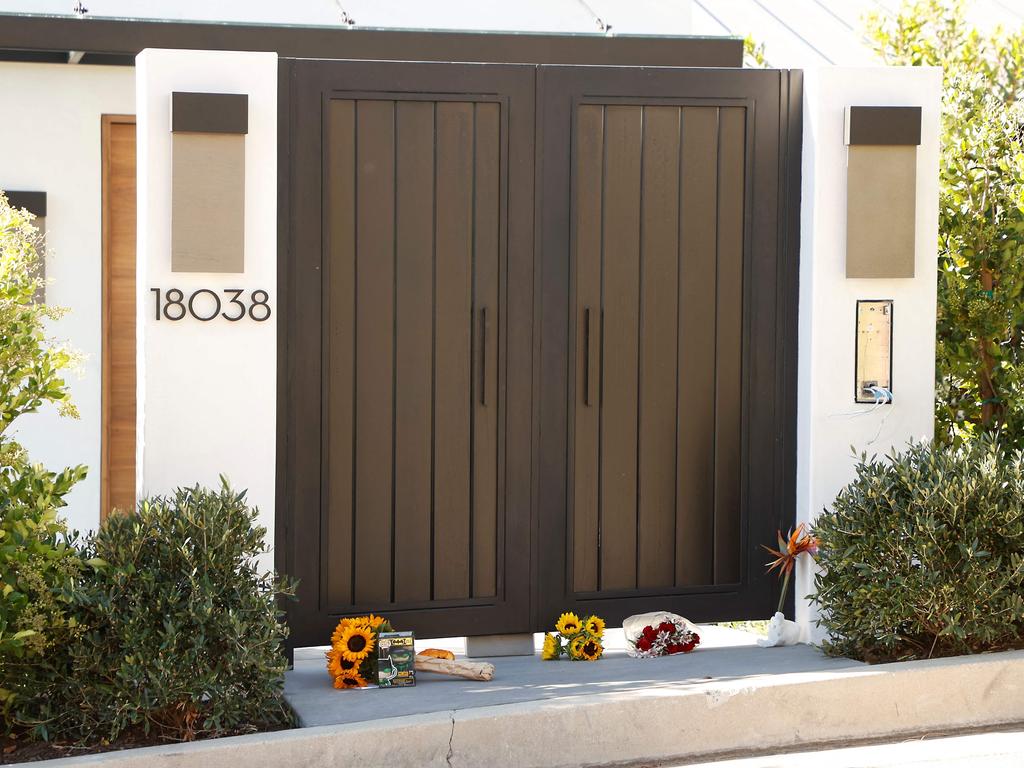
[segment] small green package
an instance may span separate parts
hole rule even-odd
[[[391,687],[407,687],[415,685],[415,657],[414,634],[411,630],[400,632],[383,632],[378,637],[378,684],[380,688]]]

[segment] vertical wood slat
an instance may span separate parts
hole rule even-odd
[[[356,380],[355,581],[356,603],[388,602],[391,598],[393,355],[394,333],[394,101],[359,101],[356,119],[358,136],[356,161],[357,209],[356,236]]]
[[[718,109],[711,107],[683,107],[681,166],[679,310],[678,353],[677,451],[676,583],[681,586],[710,584],[713,580],[714,438],[715,364],[715,294],[718,179]]]
[[[473,163],[472,146],[473,104],[459,102],[438,102],[436,107],[436,236],[435,372],[434,571],[434,599],[464,598],[469,596],[470,512],[470,404],[471,351],[472,167]]]
[[[497,560],[497,527],[498,361],[499,241],[501,164],[500,159],[500,104],[482,102],[475,105],[474,206],[474,311],[472,321],[474,358],[472,372],[474,376],[473,467],[472,532],[472,597],[488,597],[496,594]]]
[[[574,418],[573,511],[573,589],[578,592],[598,590],[598,557],[599,427],[600,409],[596,399],[585,406],[587,385],[593,393],[597,392],[597,373],[600,369],[598,334],[601,302],[601,225],[604,107],[597,105],[581,105],[577,111],[576,137],[575,220],[574,224],[575,250],[574,256],[576,349]],[[590,329],[584,328],[589,315]]]
[[[678,304],[680,107],[644,107],[641,233],[641,287],[639,341],[639,388],[637,550],[637,587],[671,586],[675,580],[674,556],[676,489],[677,312]]]
[[[327,498],[322,553],[326,566],[326,599],[329,604],[344,604],[352,602],[353,508],[354,377],[355,363],[355,226],[356,192],[355,151],[356,143],[355,102],[351,100],[332,100],[328,106],[326,199],[327,235],[325,275],[327,287],[324,305],[326,344],[326,389],[325,406],[327,460],[326,465]]]
[[[604,143],[603,288],[603,328],[600,483],[601,505],[601,589],[636,588],[636,510],[638,362],[639,261],[642,107],[606,106]]]
[[[103,314],[101,499],[100,520],[104,519],[114,510],[131,513],[135,508],[136,406],[136,129],[134,116],[104,115],[101,122],[103,160],[102,175],[103,212]],[[35,221],[37,228],[45,231],[45,219]]]
[[[432,383],[433,252],[434,132],[434,108],[432,103],[409,101],[396,103],[396,228],[395,431],[395,528],[394,597],[396,602],[430,600],[431,568],[430,531],[431,519],[431,457],[433,448],[431,427]]]
[[[719,184],[716,367],[715,432],[715,583],[733,583],[740,581],[741,426],[742,404],[741,378],[742,356],[743,256],[745,109],[737,107],[720,109],[718,168]]]

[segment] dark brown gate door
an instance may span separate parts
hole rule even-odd
[[[287,208],[281,243],[282,337],[278,566],[302,581],[290,618],[295,644],[323,644],[338,616],[373,610],[424,636],[518,632],[547,628],[562,609],[599,613],[614,622],[641,610],[673,609],[698,621],[764,617],[773,611],[773,581],[763,574],[764,544],[793,518],[796,252],[788,238],[798,207],[798,79],[786,72],[748,70],[287,61],[282,64],[281,200]]]
[[[291,621],[297,644],[324,643],[338,615],[369,611],[387,614],[396,625],[427,635],[518,631],[529,625],[529,488],[532,295],[533,67],[341,62],[286,63],[284,93],[289,97],[291,234],[288,338],[294,431],[287,449],[289,498],[295,500],[291,572],[301,578],[300,604]]]
[[[763,617],[770,614],[772,585],[763,575],[761,542],[767,542],[787,514],[786,412],[784,328],[790,327],[788,270],[782,260],[780,170],[786,121],[780,119],[786,73],[760,71],[542,67],[539,74],[541,237],[543,343],[538,478],[540,553],[539,613],[543,624],[571,606],[616,621],[633,612],[672,608],[696,620]]]

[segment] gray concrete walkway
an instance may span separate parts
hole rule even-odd
[[[849,660],[829,658],[813,647],[803,645],[784,648],[764,649],[757,647],[755,635],[722,627],[701,626],[702,644],[694,653],[656,659],[628,658],[621,629],[606,632],[606,654],[599,662],[540,661],[539,648],[543,635],[536,635],[537,653],[532,657],[509,657],[486,659],[496,666],[495,679],[489,682],[470,681],[430,674],[418,675],[416,688],[388,689],[334,690],[325,665],[323,648],[297,650],[294,669],[286,675],[285,694],[305,727],[363,722],[385,718],[531,702],[551,702],[576,696],[651,691],[678,692],[696,684],[706,686],[711,682],[753,681],[778,674],[830,672],[861,669],[866,666]],[[465,652],[461,639],[418,641],[417,647],[446,647],[460,655]]]
[[[498,679],[481,684],[425,678],[417,689],[338,691],[331,689],[317,651],[304,652],[287,682],[290,698],[307,722],[341,723],[64,759],[53,766],[120,768],[178,768],[189,765],[223,768],[321,768],[338,765],[387,766],[391,768],[581,768],[585,766],[676,766],[692,761],[784,751],[788,753],[736,764],[735,768],[781,768],[826,765],[834,768],[915,766],[949,768],[1017,766],[1014,744],[991,745],[977,739],[957,755],[960,760],[943,762],[941,746],[928,755],[905,747],[887,760],[822,746],[869,741],[895,741],[925,734],[987,729],[1021,722],[1024,693],[1024,651],[867,666],[826,659],[811,648],[758,649],[746,638],[704,629],[708,644],[693,655],[648,661],[628,659],[615,649],[601,663],[543,662],[536,658],[498,659]]]
[[[1010,730],[992,731],[967,735],[906,739],[891,743],[853,747],[833,748],[711,762],[687,763],[674,763],[671,768],[818,768],[823,765],[832,768],[1021,768],[1024,764],[1024,729],[1017,728]]]

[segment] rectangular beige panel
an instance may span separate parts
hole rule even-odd
[[[848,160],[847,238],[846,277],[851,278],[914,278],[917,147],[912,145],[850,145]]]
[[[172,198],[172,272],[238,273],[244,271],[244,187],[245,135],[213,133],[174,133],[173,138]]]

